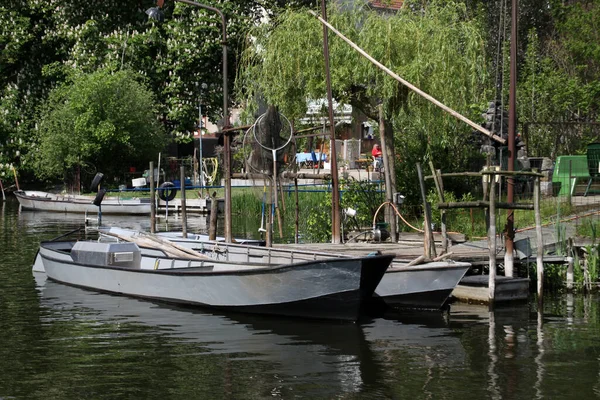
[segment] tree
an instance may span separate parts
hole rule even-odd
[[[165,145],[163,130],[158,122],[153,95],[139,80],[139,76],[125,69],[114,73],[108,70],[100,70],[91,74],[82,74],[76,77],[72,83],[63,85],[52,91],[43,108],[40,120],[36,143],[28,158],[38,178],[53,178],[62,177],[74,167],[89,165],[95,166],[97,170],[109,175],[118,176],[131,166],[142,165],[155,158]]]
[[[426,7],[417,2],[410,2],[398,13],[385,15],[366,9],[351,9],[332,6],[328,11],[330,23],[378,60],[398,74],[451,107],[470,116],[478,116],[487,98],[488,74],[481,28],[477,22],[469,17],[462,3],[432,1]],[[378,119],[377,106],[383,104],[388,131],[394,126],[395,146],[389,146],[406,162],[401,174],[403,190],[417,194],[414,162],[434,159],[439,167],[464,168],[475,150],[469,147],[470,128],[434,107],[385,74],[336,37],[330,34],[331,79],[335,99],[339,102],[350,104],[374,120]],[[246,97],[251,102],[260,94],[270,103],[278,106],[287,117],[298,118],[305,114],[307,99],[316,99],[325,97],[325,83],[321,24],[307,12],[290,10],[281,14],[272,25],[259,27],[253,35],[240,73]]]
[[[518,103],[520,122],[528,124],[527,140],[529,155],[554,157],[564,154],[572,154],[584,152],[588,143],[599,140],[600,136],[597,127],[587,123],[597,121],[599,111],[600,93],[600,47],[597,43],[598,35],[597,27],[600,22],[600,1],[570,2],[563,4],[555,4],[553,10],[556,29],[553,36],[545,36],[543,32],[533,29],[529,32],[527,50],[519,80]]]

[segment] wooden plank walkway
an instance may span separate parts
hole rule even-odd
[[[423,255],[423,234],[415,233],[400,233],[398,243],[385,242],[381,243],[361,242],[355,242],[342,244],[320,243],[284,244],[275,244],[274,247],[282,247],[290,249],[296,249],[351,254],[359,256],[363,256],[375,251],[387,254],[395,254],[396,260],[409,262]],[[489,253],[487,239],[482,240],[468,241],[450,246],[447,251],[452,253],[449,259],[468,262],[477,265],[487,264],[489,260]],[[537,246],[535,229],[528,229],[516,233],[515,240],[515,245],[517,252],[515,262],[522,260],[531,261],[535,262],[535,253]],[[557,244],[559,239],[555,225],[543,227],[544,248],[551,248]],[[571,224],[564,224],[564,237],[574,237],[576,228]],[[496,259],[503,263],[504,255],[504,249],[500,246]],[[436,252],[439,256],[442,250],[441,245],[436,234]],[[560,257],[548,257],[547,262],[560,262]],[[498,237],[498,245],[503,245]]]

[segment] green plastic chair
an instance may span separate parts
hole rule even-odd
[[[592,143],[587,145],[587,162],[590,178],[587,185],[584,195],[584,197],[587,196],[593,180],[600,178],[600,143]]]

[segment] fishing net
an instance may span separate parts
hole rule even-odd
[[[281,206],[285,207],[283,200],[283,187],[289,183],[283,177],[285,171],[293,171],[297,170],[295,160],[296,146],[292,127],[288,119],[271,105],[264,114],[260,115],[252,126],[245,132],[242,148],[244,152],[245,169],[250,174],[252,191],[262,202],[261,232],[265,232],[265,225],[274,218],[273,213],[277,214],[278,221],[281,229],[281,218],[279,208]]]

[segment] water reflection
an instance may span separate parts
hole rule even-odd
[[[115,341],[123,341],[143,331],[148,341],[159,340],[170,347],[177,346],[180,356],[204,353],[226,357],[227,361],[259,362],[260,368],[252,373],[293,377],[330,387],[333,392],[358,392],[365,381],[377,380],[377,373],[369,366],[362,365],[370,361],[369,348],[360,325],[286,319],[276,319],[245,315],[215,315],[188,309],[182,309],[124,297],[98,293],[67,286],[47,280],[43,274],[36,274],[41,306],[48,311],[40,322],[45,325],[68,321],[74,330],[86,330],[76,340],[100,342],[113,346]]]
[[[50,239],[82,225],[82,216],[56,213],[18,212],[15,202],[8,201],[0,209],[0,240],[4,256],[0,263],[0,331],[3,337],[0,352],[0,398],[46,399],[115,398],[173,399],[278,398],[444,398],[448,399],[517,398],[594,398],[600,396],[600,302],[598,296],[566,295],[546,295],[543,311],[534,304],[490,310],[482,306],[453,304],[450,313],[397,313],[366,320],[357,325],[269,318],[241,315],[219,315],[87,291],[41,280],[37,283],[31,273],[31,263],[41,240]],[[149,219],[106,216],[106,223],[149,230]]]
[[[325,398],[341,393],[373,392],[376,398],[383,389],[388,366],[395,368],[406,362],[417,365],[423,390],[427,391],[430,384],[437,388],[432,376],[441,368],[454,368],[464,363],[465,353],[458,339],[448,334],[447,320],[440,314],[434,317],[417,318],[413,315],[394,314],[356,324],[276,318],[239,314],[216,315],[191,309],[168,306],[124,297],[98,293],[67,286],[47,280],[44,275],[35,273],[40,305],[43,311],[40,324],[47,326],[67,325],[65,337],[55,336],[53,340],[66,341],[77,347],[81,346],[115,348],[142,338],[148,348],[139,350],[162,353],[164,347],[175,349],[179,357],[195,359],[204,356],[218,359],[217,364],[243,366],[246,376],[242,378],[231,376],[231,384],[238,387],[251,376],[259,382],[278,382],[272,389],[274,394],[301,388],[306,395],[313,389],[317,397]],[[145,369],[145,365],[131,366],[131,373],[136,374],[135,368]],[[183,393],[189,389],[184,386],[172,389]],[[127,351],[136,351],[134,346]]]

